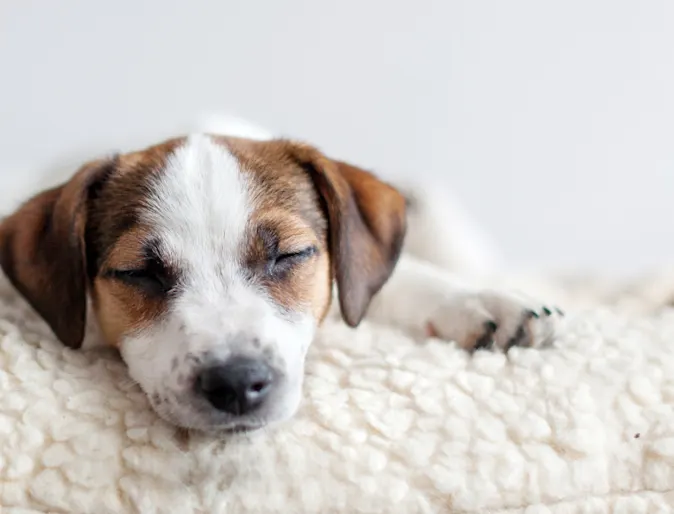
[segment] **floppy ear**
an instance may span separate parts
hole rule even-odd
[[[65,184],[37,195],[21,206],[15,213],[3,220],[0,226],[0,265],[12,284],[49,325],[56,336],[66,345],[72,348],[80,348],[84,336],[87,306],[86,301],[87,283],[85,230],[87,219],[87,204],[91,193],[111,169],[111,162],[97,161],[84,166]]]
[[[313,148],[305,145],[295,145],[295,157],[310,174],[323,202],[329,224],[329,241],[333,271],[338,288],[340,306],[343,318],[352,327],[358,325],[364,316],[373,297],[389,278],[398,260],[404,239],[406,227],[405,199],[398,191],[366,171],[344,162],[329,159]]]

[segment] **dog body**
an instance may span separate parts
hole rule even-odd
[[[292,416],[300,403],[305,355],[316,331],[334,302],[347,323],[355,328],[365,316],[419,334],[452,340],[469,350],[493,345],[507,350],[512,345],[535,346],[552,340],[557,312],[536,301],[507,292],[475,290],[429,262],[402,252],[408,219],[405,196],[366,171],[328,157],[309,145],[248,132],[246,138],[222,135],[225,130],[173,139],[146,149],[86,164],[71,180],[28,201],[0,226],[0,264],[12,283],[48,323],[58,338],[73,348],[100,342],[118,347],[130,373],[146,393],[154,409],[167,420],[182,427],[206,430],[251,430]]]

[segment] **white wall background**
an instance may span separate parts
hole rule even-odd
[[[674,3],[670,0],[570,0],[551,2],[536,0],[338,0],[225,0],[221,1],[119,0],[101,3],[82,0],[0,1],[0,187],[8,187],[56,161],[152,142],[158,137],[184,131],[195,115],[212,110],[230,111],[288,134],[309,139],[333,154],[390,174],[423,175],[447,182],[497,238],[512,265],[628,273],[674,262]]]

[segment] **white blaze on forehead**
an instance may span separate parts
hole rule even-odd
[[[229,334],[246,331],[258,322],[266,337],[268,321],[273,320],[263,315],[268,311],[273,315],[273,308],[265,291],[250,283],[242,266],[242,259],[246,246],[247,229],[253,209],[250,177],[242,171],[239,161],[225,147],[206,135],[193,135],[173,153],[153,186],[146,211],[141,215],[150,228],[151,235],[157,243],[163,260],[180,274],[180,293],[172,297],[171,317],[165,321],[179,327],[184,337],[188,334],[192,335],[190,344],[194,351],[200,351],[201,341],[208,346],[215,340]]]
[[[313,338],[316,322],[310,312],[299,312],[291,319],[275,305],[265,290],[248,280],[240,261],[245,247],[247,231],[255,200],[255,185],[250,176],[241,170],[240,163],[227,149],[208,136],[199,135],[191,137],[171,155],[165,167],[152,185],[145,210],[141,215],[157,242],[163,259],[179,270],[182,285],[172,297],[168,315],[139,333],[131,334],[122,341],[120,348],[131,375],[153,399],[154,394],[167,401],[158,411],[175,423],[190,427],[234,426],[232,417],[205,407],[205,400],[195,394],[194,381],[200,367],[224,361],[242,351],[257,358],[266,358],[279,374],[275,400],[255,415],[258,421],[284,419],[294,413],[299,402],[305,354]]]
[[[246,227],[252,210],[251,203],[250,185],[245,174],[241,172],[239,161],[222,145],[218,144],[207,135],[195,135],[190,137],[170,157],[151,194],[145,214],[145,219],[157,232],[162,249],[169,253],[169,258],[180,260],[178,264],[215,269],[238,256]]]

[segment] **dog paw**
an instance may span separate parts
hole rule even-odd
[[[470,351],[481,349],[500,349],[507,352],[512,346],[531,347],[541,347],[550,345],[554,339],[559,320],[564,315],[560,309],[526,298],[514,294],[490,291],[473,293],[462,293],[445,299],[431,315],[426,326],[426,335],[450,341],[454,341],[463,348]]]

